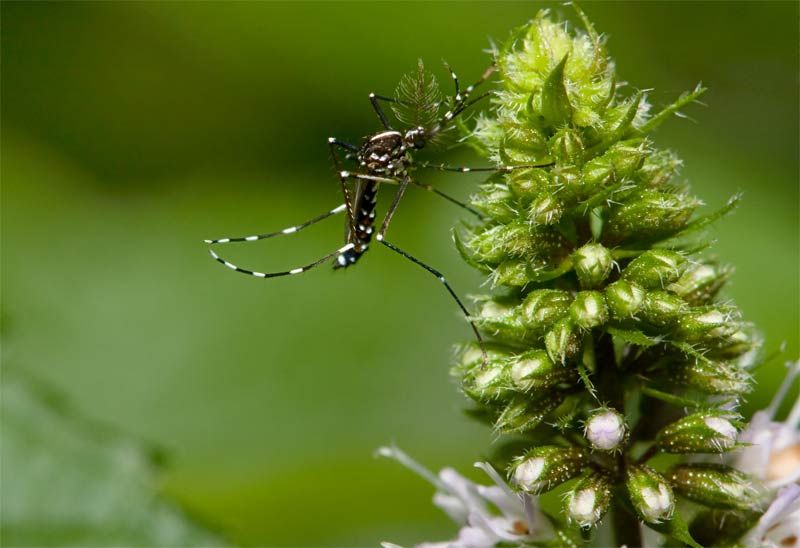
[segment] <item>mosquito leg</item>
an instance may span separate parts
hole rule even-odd
[[[349,231],[353,233],[354,227],[354,214],[352,197],[346,183],[347,177],[343,175],[348,172],[341,171],[341,163],[337,154],[337,147],[342,148],[351,152],[357,152],[359,147],[333,137],[329,137],[328,140],[330,150],[334,163],[335,168],[339,174],[340,189],[344,198],[348,217],[347,224]]]
[[[292,234],[323,220],[333,215],[343,212],[346,208],[346,204],[342,204],[329,211],[302,223],[284,229],[280,231],[241,237],[231,237],[203,240],[208,244],[223,244],[237,242],[249,242],[256,241],[277,236]]]
[[[412,180],[411,183],[416,186],[422,188],[435,194],[468,211],[482,220],[483,218],[482,214],[465,203],[457,199],[452,197],[436,188],[431,185]]]
[[[462,100],[460,92],[459,80],[456,74],[447,62],[444,63],[446,69],[449,73],[454,83],[455,92],[454,90],[454,99],[458,102]]]
[[[347,179],[349,178],[367,181],[382,184],[401,184],[401,180],[396,178],[376,176],[357,172],[341,171],[339,173],[340,177]]]
[[[369,93],[369,99],[373,108],[386,130],[394,130],[384,112],[378,101],[381,100],[391,102],[395,101],[389,97],[379,96],[374,93]]]
[[[271,278],[299,274],[308,271],[349,250],[356,246],[352,243],[349,243],[344,246],[331,253],[330,253],[315,261],[304,266],[285,271],[266,273],[254,271],[239,267],[218,256],[213,249],[209,250],[211,255],[214,259],[230,269],[240,273],[259,278]]]
[[[422,162],[417,164],[419,167],[444,171],[449,171],[465,173],[474,172],[501,172],[506,173],[522,169],[528,169],[546,167],[554,165],[554,162],[550,162],[537,164],[509,166],[487,167],[476,167],[450,166],[442,164],[432,164],[428,162]]]
[[[393,251],[421,267],[436,277],[445,287],[451,296],[456,302],[467,320],[469,322],[477,340],[481,347],[485,363],[489,361],[484,347],[483,340],[477,327],[471,319],[471,315],[441,272],[424,263],[395,245],[385,240],[385,233],[387,232],[390,222],[405,191],[409,183],[409,178],[405,178],[401,183],[392,203],[387,211],[380,230],[376,236],[376,240]]]

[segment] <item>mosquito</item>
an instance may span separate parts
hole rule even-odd
[[[465,173],[472,172],[509,172],[514,170],[543,167],[551,164],[525,165],[490,167],[459,167],[423,162],[415,165],[413,155],[442,135],[466,109],[487,96],[490,91],[472,98],[473,91],[488,79],[496,69],[495,63],[489,66],[475,83],[462,90],[456,73],[446,65],[454,85],[454,94],[448,101],[435,100],[438,91],[433,80],[426,82],[424,70],[420,61],[416,81],[406,80],[406,86],[415,90],[410,98],[395,98],[369,93],[369,101],[383,128],[364,138],[359,146],[334,137],[327,139],[344,202],[330,210],[304,222],[275,232],[239,237],[228,237],[204,240],[211,245],[256,241],[295,233],[339,213],[346,212],[346,235],[344,245],[308,264],[287,270],[275,272],[260,272],[239,267],[219,256],[213,249],[209,249],[211,256],[229,269],[250,276],[263,279],[302,274],[332,260],[334,269],[346,268],[356,264],[367,251],[374,235],[376,241],[429,272],[441,282],[455,301],[471,327],[479,344],[483,347],[483,340],[468,310],[441,272],[385,239],[392,219],[408,187],[412,185],[433,193],[480,217],[480,213],[462,202],[427,184],[420,182],[411,175],[416,167]],[[381,185],[396,185],[395,194],[376,234],[376,206],[378,190]],[[416,113],[414,125],[400,131],[391,124],[381,104],[391,104],[398,119],[402,121],[398,108],[407,108]],[[351,169],[345,169],[340,154],[344,154],[344,160],[355,164]],[[443,105],[449,107],[443,115],[438,115]]]

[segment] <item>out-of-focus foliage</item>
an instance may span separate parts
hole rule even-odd
[[[552,3],[37,3],[1,2],[2,107],[2,284],[3,360],[57,385],[82,413],[165,447],[171,457],[164,490],[242,545],[374,545],[376,539],[444,538],[452,527],[426,500],[427,485],[408,480],[407,472],[371,457],[374,449],[393,440],[436,470],[446,464],[467,471],[491,436],[481,426],[464,420],[447,370],[448,344],[470,333],[442,288],[427,274],[379,248],[347,273],[321,270],[290,279],[263,281],[240,277],[212,262],[202,244],[202,238],[287,227],[340,203],[327,152],[329,135],[354,140],[379,128],[366,96],[371,91],[388,95],[421,57],[447,93],[442,57],[469,83],[487,67],[487,35],[502,43],[510,29],[532,17],[541,5],[570,13]],[[738,269],[726,294],[765,332],[767,353],[787,339],[789,356],[798,354],[798,190],[797,5],[793,3],[695,3],[591,3],[587,14],[609,35],[624,78],[654,86],[651,102],[662,105],[701,79],[708,88],[703,107],[691,112],[697,123],[667,123],[654,135],[660,148],[680,148],[686,166],[681,174],[709,204],[720,204],[738,189],[746,196],[735,217],[714,228],[719,255]],[[478,292],[482,279],[461,264],[448,232],[461,213],[428,193],[409,191],[392,225],[392,239],[443,271],[461,294]],[[334,220],[294,236],[233,249],[231,261],[265,270],[294,266],[341,245],[343,226]],[[425,181],[464,199],[473,193],[481,176],[433,174]],[[758,371],[749,407],[763,408],[782,373],[768,368]],[[472,165],[478,158],[466,150],[457,156],[431,151],[427,159]],[[379,212],[389,199],[380,195]]]
[[[73,417],[57,396],[12,373],[6,372],[0,392],[0,407],[3,423],[0,439],[3,478],[1,527],[3,546],[221,546],[223,542],[204,528],[193,523],[173,505],[157,495],[158,482],[152,457],[141,445],[99,426]]]

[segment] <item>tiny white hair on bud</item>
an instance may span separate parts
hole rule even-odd
[[[514,472],[514,480],[519,486],[525,489],[532,490],[545,468],[545,459],[540,457],[525,460],[517,466]]]

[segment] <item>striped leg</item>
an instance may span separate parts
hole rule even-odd
[[[213,249],[209,250],[211,255],[214,259],[230,269],[240,273],[259,278],[271,278],[299,274],[312,269],[349,250],[354,247],[354,243],[349,243],[344,246],[331,253],[330,253],[315,261],[306,265],[285,271],[266,273],[245,269],[237,266],[218,256]]]
[[[506,173],[522,169],[528,169],[546,167],[554,165],[554,162],[550,162],[539,164],[522,165],[512,166],[484,167],[474,167],[452,166],[441,164],[432,164],[428,162],[423,162],[417,165],[422,168],[465,173],[474,172],[501,172]]]
[[[452,288],[442,273],[411,255],[405,251],[384,239],[392,218],[403,195],[409,183],[409,178],[405,178],[401,183],[392,203],[386,213],[380,230],[376,236],[376,240],[393,251],[429,272],[437,278],[445,287],[451,296],[455,301],[469,323],[481,348],[483,356],[484,363],[488,363],[488,357],[485,350],[483,340],[477,327],[471,319],[471,315],[461,300]]]
[[[292,234],[323,220],[333,215],[343,212],[346,208],[346,204],[342,204],[329,211],[300,224],[286,228],[280,231],[241,237],[229,237],[203,240],[208,244],[223,244],[237,242],[246,242],[256,241],[277,236]]]
[[[470,100],[470,96],[476,87],[480,85],[488,79],[495,71],[497,67],[494,63],[488,67],[477,81],[462,91],[456,74],[446,63],[445,66],[449,71],[455,87],[455,93],[452,99],[451,108],[439,120],[434,127],[428,131],[429,137],[434,136],[445,129],[446,127],[467,108],[488,95],[488,92]]]

